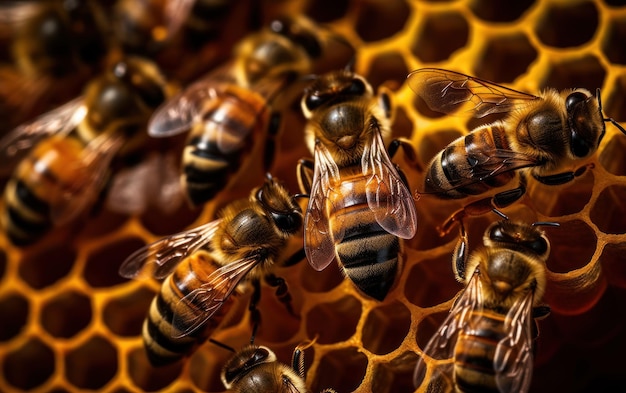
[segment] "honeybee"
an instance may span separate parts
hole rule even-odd
[[[93,79],[85,88],[83,95],[15,129],[0,140],[0,160],[3,164],[2,170],[4,175],[12,173],[4,192],[4,209],[0,214],[0,218],[10,240],[17,245],[27,245],[39,239],[54,225],[60,225],[68,222],[91,207],[108,180],[114,158],[137,149],[147,138],[144,131],[150,114],[166,98],[165,81],[157,68],[150,62],[140,58],[130,57],[117,63],[112,69]]]
[[[229,391],[238,393],[255,392],[304,393],[309,392],[305,382],[304,356],[303,351],[314,343],[310,342],[298,346],[294,349],[291,366],[279,362],[275,353],[267,347],[250,344],[239,351],[224,365],[221,375],[222,382]],[[335,390],[329,388],[321,391],[321,393],[335,393]]]
[[[246,37],[237,47],[232,61],[190,86],[177,96],[168,101],[154,114],[149,126],[149,134],[154,137],[168,137],[191,129],[182,159],[181,182],[191,205],[199,205],[211,199],[230,182],[254,146],[265,146],[264,163],[266,171],[272,164],[274,148],[274,139],[280,127],[280,115],[271,108],[273,100],[297,77],[310,71],[312,59],[320,55],[323,35],[309,20],[300,18],[286,18],[272,22],[270,27]]]
[[[120,268],[120,274],[128,279],[143,275],[165,280],[158,295],[153,300],[143,328],[144,344],[150,361],[157,366],[174,362],[190,353],[214,331],[228,311],[234,300],[232,296],[243,279],[253,283],[255,290],[251,306],[252,318],[256,323],[259,317],[255,302],[258,301],[260,279],[265,278],[268,283],[277,288],[276,293],[291,313],[290,298],[285,281],[271,273],[271,268],[290,237],[300,230],[302,223],[302,213],[300,207],[286,189],[269,176],[264,184],[252,191],[248,200],[235,201],[224,208],[219,219],[192,229],[166,237],[142,248],[127,258]]]
[[[550,311],[548,306],[539,304],[543,295],[546,283],[545,264],[550,252],[550,243],[537,224],[529,225],[504,220],[490,225],[483,236],[484,247],[473,252],[462,270],[457,271],[457,279],[465,283],[466,287],[456,298],[448,316],[424,349],[424,354],[432,359],[427,362],[422,356],[415,367],[414,382],[416,387],[422,387],[429,392],[469,392],[482,391],[505,392],[527,392],[531,381],[533,362],[533,341],[537,334],[536,326],[532,325],[533,319],[547,316]]]
[[[0,3],[0,36],[7,42],[8,56],[12,59],[11,64],[0,65],[0,113],[4,123],[1,127],[7,131],[26,121],[75,97],[79,94],[85,82],[98,71],[107,51],[107,43],[105,37],[106,20],[98,2],[88,0],[66,1],[13,1]]]
[[[399,172],[391,161],[383,141],[390,133],[391,113],[390,98],[386,90],[375,96],[372,87],[363,77],[347,70],[341,70],[319,76],[305,92],[301,102],[302,110],[307,120],[305,135],[307,145],[314,156],[314,162],[301,160],[298,170],[301,191],[311,193],[305,217],[305,252],[310,265],[317,270],[324,270],[335,258],[344,272],[363,293],[382,301],[392,285],[402,262],[400,238],[408,239],[414,237],[417,227],[416,210],[412,196]],[[311,163],[313,174],[311,179]]]
[[[519,186],[473,202],[454,214],[441,228],[445,233],[454,222],[461,221],[466,213],[479,214],[509,205],[521,198],[525,191],[527,174],[532,175],[535,180],[548,185],[559,185],[572,181],[592,165],[587,163],[597,149],[605,133],[605,123],[610,122],[626,135],[625,129],[613,119],[604,117],[598,88],[595,97],[585,89],[569,89],[559,92],[554,89],[548,89],[537,96],[513,90],[494,83],[448,70],[425,68],[410,73],[407,80],[411,89],[421,96],[432,110],[448,113],[465,111],[479,118],[495,113],[506,113],[505,119],[481,126],[454,141],[433,158],[427,169],[424,184],[424,193],[444,198],[458,199],[486,193],[492,189],[509,183],[518,175]]]

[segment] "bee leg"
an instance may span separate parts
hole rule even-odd
[[[276,296],[281,303],[283,303],[289,313],[293,316],[299,318],[299,317],[294,311],[291,303],[292,299],[291,294],[290,294],[286,283],[284,279],[273,274],[269,272],[265,277],[266,282],[271,286],[276,288],[275,293]]]
[[[390,159],[392,159],[400,148],[402,148],[406,159],[413,167],[419,171],[423,170],[422,166],[420,165],[414,148],[410,140],[408,140],[405,138],[396,138],[390,142],[387,150],[389,155]]]
[[[271,112],[270,117],[265,144],[263,162],[264,168],[267,172],[271,167],[273,163],[275,157],[276,141],[276,137],[280,129],[281,121],[281,116],[279,112]]]
[[[594,166],[593,162],[589,164],[579,168],[575,171],[567,172],[546,176],[541,176],[533,174],[534,178],[541,183],[547,185],[561,185],[569,182],[580,176],[585,173],[588,168],[592,169]]]
[[[462,221],[460,221],[459,224],[460,235],[453,254],[453,271],[456,279],[460,282],[465,282],[466,274],[465,270],[468,257],[467,248],[468,250],[468,237],[464,226]]]
[[[261,296],[261,288],[259,280],[252,280],[253,290],[250,299],[250,303],[248,308],[250,313],[250,320],[255,332],[261,321],[261,315],[257,307],[259,301]]]
[[[301,248],[293,254],[285,260],[286,261],[281,264],[281,266],[285,267],[289,267],[294,265],[300,262],[306,258],[306,256],[304,248]]]
[[[498,209],[509,205],[522,196],[526,188],[516,189],[503,192],[499,194],[505,194],[501,198],[497,199],[498,195],[481,199],[473,202],[467,205],[461,209],[455,212],[441,225],[437,227],[440,236],[444,236],[448,234],[456,223],[462,226],[462,222],[466,216],[479,216],[490,212],[494,212],[504,219],[509,218]],[[508,193],[509,191],[513,191],[510,196]]]
[[[314,167],[314,161],[307,159],[300,159],[298,163],[297,170],[297,174],[298,182],[300,189],[301,193],[309,193],[311,190],[313,177]]]

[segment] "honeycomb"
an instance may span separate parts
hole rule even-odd
[[[420,188],[423,166],[445,145],[477,124],[472,118],[442,116],[422,107],[404,81],[409,71],[425,66],[449,68],[533,93],[547,87],[601,89],[606,114],[626,126],[626,9],[620,0],[524,0],[510,3],[496,0],[417,1],[335,0],[286,1],[266,0],[260,3],[265,21],[283,12],[306,14],[346,37],[357,49],[354,68],[377,86],[384,84],[392,89],[396,107],[393,134],[412,139],[421,165],[413,166],[399,154],[395,159],[407,175],[412,189]],[[0,237],[0,391],[54,392],[88,390],[120,393],[146,391],[223,392],[219,370],[231,353],[208,342],[187,360],[159,369],[150,366],[142,348],[141,324],[159,283],[122,279],[117,272],[121,262],[134,250],[161,237],[210,220],[219,206],[250,191],[246,187],[262,182],[261,170],[251,170],[238,185],[222,193],[200,212],[181,207],[173,216],[158,212],[129,217],[102,209],[78,230],[59,231],[41,243],[26,249],[13,248],[4,237]],[[405,242],[406,263],[394,288],[382,303],[363,297],[341,274],[334,264],[322,272],[314,272],[305,261],[277,272],[287,280],[299,318],[290,315],[265,285],[259,309],[263,318],[255,342],[273,348],[281,361],[288,363],[294,346],[317,336],[315,344],[306,351],[307,384],[314,393],[330,386],[340,392],[412,392],[412,371],[421,351],[444,318],[460,285],[454,280],[450,260],[457,238],[454,232],[441,238],[434,229],[463,202],[439,201],[424,195],[417,203],[419,227],[415,238]],[[592,169],[571,184],[556,188],[530,182],[526,197],[503,212],[515,220],[559,222],[561,227],[545,229],[552,244],[545,299],[553,313],[541,322],[531,392],[574,392],[607,391],[626,382],[621,354],[626,350],[626,314],[619,311],[626,300],[626,160],[626,137],[609,124]],[[287,124],[280,138],[280,148],[272,173],[296,192],[295,166],[298,159],[309,155],[302,142],[302,118],[295,103],[285,114]],[[238,349],[249,342],[251,331],[247,307],[249,293],[242,296],[213,338]],[[482,232],[496,215],[486,215],[466,220],[471,247],[480,244]],[[301,246],[301,239],[294,239],[284,254],[296,252]]]

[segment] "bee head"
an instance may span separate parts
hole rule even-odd
[[[286,189],[275,180],[268,174],[267,178],[263,186],[256,191],[255,198],[258,203],[281,231],[290,234],[297,232],[303,226],[303,215],[300,207]]]
[[[227,389],[230,389],[234,383],[248,374],[252,370],[260,364],[273,362],[277,361],[276,355],[268,348],[264,346],[248,345],[232,357],[224,366],[221,375],[222,382]]]
[[[605,132],[605,126],[599,101],[586,90],[582,89],[577,89],[568,95],[565,100],[565,107],[567,115],[567,124],[570,134],[570,150],[574,157],[583,158],[595,152],[601,139]]]
[[[530,225],[513,222],[509,220],[504,220],[492,224],[485,232],[484,241],[485,245],[490,246],[499,246],[505,248],[532,254],[544,260],[548,257],[550,249],[550,245],[548,240],[544,233],[537,227],[540,225]]]
[[[310,118],[313,112],[323,106],[329,106],[359,97],[373,94],[373,89],[365,79],[359,75],[347,70],[342,70],[331,72],[317,77],[310,86],[306,89],[301,102],[301,106],[305,117]]]

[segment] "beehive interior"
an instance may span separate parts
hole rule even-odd
[[[392,89],[396,111],[393,134],[412,139],[422,168],[443,146],[475,125],[476,120],[438,115],[421,106],[404,81],[409,71],[426,66],[449,68],[533,93],[548,87],[601,89],[606,114],[626,126],[626,57],[623,44],[626,38],[626,10],[621,1],[602,0],[501,2],[496,0],[416,1],[334,0],[310,1],[262,0],[264,22],[284,12],[304,13],[346,37],[357,49],[354,67],[377,87],[384,84]],[[221,194],[201,212],[182,208],[172,216],[156,212],[128,218],[102,209],[79,230],[59,231],[38,245],[21,250],[10,245],[5,237],[0,237],[0,390],[70,391],[90,389],[112,392],[149,391],[224,391],[218,372],[230,353],[208,342],[186,361],[159,369],[151,368],[142,349],[141,324],[158,283],[122,279],[117,272],[122,261],[136,249],[163,236],[209,220],[217,207],[262,181],[262,172],[255,170],[242,180],[241,185]],[[330,387],[340,392],[412,392],[412,371],[422,349],[443,319],[461,285],[454,280],[450,259],[456,240],[456,231],[442,238],[435,230],[463,202],[443,202],[424,195],[417,203],[419,225],[417,237],[405,242],[406,262],[396,284],[383,303],[366,298],[356,291],[334,265],[321,272],[314,272],[305,261],[277,272],[287,280],[299,318],[293,317],[274,297],[272,288],[264,287],[260,308],[262,320],[255,342],[271,347],[286,364],[295,345],[317,336],[316,343],[306,351],[307,381],[312,393]],[[625,348],[626,313],[621,312],[626,295],[626,158],[626,136],[609,124],[592,169],[571,184],[556,189],[531,182],[527,196],[504,212],[515,220],[560,222],[560,227],[545,229],[552,244],[545,301],[552,307],[552,315],[541,321],[532,392],[599,392],[626,381],[620,360]],[[296,162],[307,154],[301,132],[303,121],[296,104],[284,114],[286,120],[272,173],[296,193]],[[238,349],[251,338],[246,295],[242,296],[214,338]],[[471,246],[480,244],[483,230],[496,216],[488,215],[467,220]],[[394,159],[405,172],[413,189],[419,189],[423,173],[399,155]],[[297,237],[285,253],[297,252],[303,240]]]

